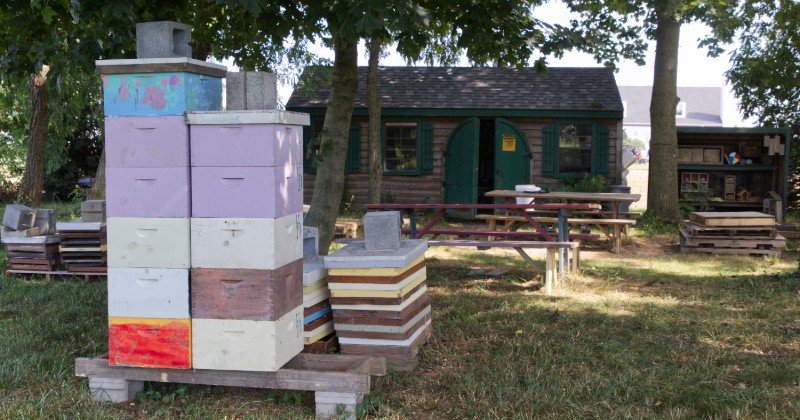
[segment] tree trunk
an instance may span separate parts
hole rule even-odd
[[[381,142],[381,106],[378,97],[377,79],[378,63],[381,50],[382,40],[376,37],[371,40],[369,48],[368,79],[367,77],[369,128],[369,178],[367,202],[375,204],[380,203],[381,199],[382,167]]]
[[[49,114],[47,76],[49,66],[44,66],[39,74],[30,75],[31,101],[32,107],[29,128],[29,136],[25,169],[19,191],[18,201],[25,203],[34,208],[39,207],[42,198],[46,161],[45,154],[48,137]]]
[[[105,149],[103,148],[100,158],[92,187],[88,191],[87,195],[88,199],[97,200],[104,200],[105,198]]]
[[[305,224],[319,228],[319,253],[326,256],[334,235],[335,221],[338,214],[345,182],[344,169],[352,114],[358,82],[357,73],[357,43],[343,41],[339,35],[334,36],[334,67],[330,94],[322,131],[320,153],[322,158],[317,167],[316,180],[309,211]]]
[[[656,44],[656,51],[654,67],[654,78],[650,111],[651,126],[650,167],[648,186],[647,212],[649,216],[666,221],[677,222],[681,220],[678,198],[677,165],[676,107],[678,103],[677,90],[677,73],[680,24],[677,11],[680,0],[662,1],[656,8],[657,26],[655,34]]]

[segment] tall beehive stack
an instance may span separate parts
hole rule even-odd
[[[184,119],[185,111],[222,110],[222,79],[226,73],[226,67],[190,59],[189,27],[172,22],[156,22],[137,25],[137,60],[98,60],[97,67],[103,78],[105,108],[108,260],[109,362],[115,365],[174,368],[190,368],[192,363],[191,328],[189,301],[190,237],[190,184],[189,131]]]
[[[328,337],[334,333],[334,327],[332,311],[330,304],[330,292],[327,282],[328,275],[322,258],[318,252],[318,229],[311,227],[304,227],[303,290],[304,322],[304,345],[309,346],[305,350],[313,352],[320,351],[324,352],[327,348],[323,346],[318,350],[311,345],[322,340],[327,342]]]
[[[428,341],[431,333],[431,309],[427,291],[424,255],[427,248],[427,242],[423,240],[400,240],[400,216],[398,212],[367,213],[364,219],[365,240],[352,242],[345,247],[325,257],[325,265],[329,271],[328,285],[331,291],[331,302],[335,327],[341,352],[347,354],[385,356],[390,366],[399,367],[408,366],[408,362],[414,359],[420,347]]]
[[[275,371],[303,349],[303,313],[302,126],[308,124],[308,115],[273,110],[269,111],[229,111],[222,113],[187,113],[191,136],[192,190],[192,328],[194,367],[200,369],[220,369],[262,371]]]

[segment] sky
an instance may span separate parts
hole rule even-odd
[[[697,47],[698,41],[711,31],[705,24],[695,22],[682,25],[681,30],[678,64],[678,87],[722,87],[723,125],[731,127],[753,126],[753,121],[744,121],[738,110],[738,102],[726,84],[724,73],[729,67],[729,55],[734,45],[726,46],[726,52],[716,58],[708,57],[706,51]],[[653,79],[653,65],[655,53],[655,44],[651,41],[645,58],[646,64],[642,67],[629,60],[625,60],[619,63],[616,78],[618,85],[640,86],[651,86]],[[548,59],[548,65],[554,67],[589,67],[600,66],[590,55],[583,53],[566,53],[562,59]],[[539,19],[552,23],[567,23],[569,14],[562,4],[557,2],[546,4],[537,9],[535,14]],[[380,60],[380,66],[403,66],[407,64],[394,50],[388,56]],[[368,61],[363,42],[359,47],[358,66],[366,66]],[[333,59],[332,51],[316,45],[314,50],[317,54]],[[291,90],[291,86],[281,86],[278,92],[284,101],[288,100]],[[468,65],[465,59],[460,65]]]

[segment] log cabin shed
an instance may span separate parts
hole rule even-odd
[[[612,70],[604,68],[550,68],[547,74],[539,74],[532,68],[517,69],[486,67],[380,67],[378,73],[378,92],[382,108],[381,121],[383,166],[382,201],[401,203],[473,203],[490,202],[482,194],[493,189],[514,189],[517,184],[552,185],[584,173],[607,177],[611,183],[620,181],[623,106]],[[365,203],[368,185],[368,128],[366,67],[358,67],[359,85],[352,119],[346,164],[346,194],[358,205]],[[322,128],[330,87],[325,86],[310,94],[302,94],[296,89],[287,103],[287,110],[308,113],[311,117],[311,125],[304,130],[305,158],[305,200],[309,202],[314,183],[314,137]],[[299,81],[309,77],[306,71]]]

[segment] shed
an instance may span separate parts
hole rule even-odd
[[[605,68],[550,68],[547,74],[539,74],[532,68],[458,67],[380,67],[378,71],[378,88],[381,105],[382,149],[384,173],[382,189],[385,202],[410,203],[471,203],[490,202],[482,194],[493,189],[512,189],[519,184],[551,185],[583,173],[607,177],[611,183],[620,181],[623,106],[612,70]],[[347,192],[357,205],[365,203],[368,184],[367,135],[368,129],[366,67],[359,67],[359,83],[351,127],[346,169]],[[310,198],[314,183],[314,137],[321,130],[330,88],[324,85],[308,96],[295,90],[287,104],[287,110],[310,113],[312,125],[303,132],[306,151],[306,200]],[[299,81],[306,82],[310,72],[305,72]]]
[[[780,199],[783,213],[787,202],[789,163],[792,133],[790,128],[760,127],[742,128],[720,127],[689,127],[679,126],[677,130],[678,142],[678,155],[679,197],[682,202],[700,208],[713,208],[719,210],[768,210],[766,201]]]

